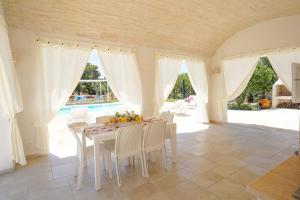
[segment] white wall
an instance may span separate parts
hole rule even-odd
[[[143,47],[137,47],[136,50],[136,55],[140,73],[142,86],[143,108],[142,106],[143,115],[148,116],[153,116],[154,114],[154,101],[155,103],[154,96],[155,81],[154,83],[155,77],[155,51],[152,49],[147,48]]]
[[[35,116],[34,115],[35,105],[33,97],[35,90],[35,72],[37,68],[35,61],[37,56],[36,39],[43,34],[14,28],[9,28],[9,34],[13,53],[16,57],[16,67],[23,97],[24,111],[18,115],[19,124],[21,131],[25,153],[26,155],[35,154],[36,152],[35,145],[36,131],[33,125]],[[135,49],[141,78],[143,102],[143,116],[152,116],[154,113],[154,105],[155,71],[156,59],[155,61],[156,52],[167,52],[160,49],[154,49],[138,46],[131,46],[133,47],[126,46]],[[180,54],[182,52],[175,52],[174,51],[166,53]],[[59,38],[65,38],[67,37],[53,36]],[[85,43],[89,41],[82,39]],[[194,54],[189,56],[195,56]]]
[[[14,53],[16,62],[15,65],[19,80],[22,94],[23,98],[23,111],[17,115],[23,141],[24,149],[26,155],[33,154],[35,153],[35,148],[34,148],[36,132],[33,126],[35,115],[34,117],[35,104],[34,100],[35,86],[35,73],[37,68],[35,63],[36,59],[36,49],[37,51],[35,40],[36,39],[34,34],[30,32],[17,30],[9,28],[9,34],[12,51]]]
[[[218,68],[222,69],[221,64],[223,58],[225,57],[238,55],[246,53],[260,52],[264,50],[274,49],[300,45],[300,15],[295,16],[284,17],[271,20],[259,23],[253,26],[239,32],[234,35],[224,42],[218,49],[213,57],[213,61],[212,68]],[[211,119],[215,121],[224,121],[224,117],[227,113],[223,113],[222,104],[222,100],[224,96],[224,85],[222,71],[221,69],[221,73],[217,74],[213,74],[211,77],[211,101],[210,107]]]

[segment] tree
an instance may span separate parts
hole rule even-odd
[[[186,88],[185,84],[185,80],[183,78],[182,82],[182,86],[181,84],[182,88],[182,97],[185,98],[187,97]]]
[[[96,65],[90,64],[92,63],[87,63],[86,67],[81,77],[82,80],[98,80],[100,78],[101,74],[99,70],[98,71],[98,66]]]
[[[179,75],[176,82],[174,87],[172,91],[169,96],[169,98],[174,99],[182,99],[187,97],[191,95],[195,95],[195,93],[193,89],[187,73],[181,73],[183,74],[179,74]]]
[[[243,103],[246,100],[250,103],[266,97],[267,95],[271,94],[273,84],[278,80],[277,74],[274,71],[267,57],[262,57],[257,64],[256,68],[252,76],[245,89],[241,94],[240,96],[235,99],[236,103],[239,104]]]
[[[81,83],[83,82],[79,83],[78,84],[75,90],[78,94],[83,93],[93,95],[98,94],[100,89],[99,83],[93,82],[95,83]],[[90,63],[87,63],[86,67],[81,77],[81,80],[99,80],[101,74],[98,69],[98,66]]]

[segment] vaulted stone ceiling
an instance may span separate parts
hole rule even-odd
[[[90,39],[101,40],[109,42],[139,45],[156,48],[176,50],[207,55],[213,54],[219,45],[229,37],[235,33],[258,22],[278,17],[300,14],[300,0],[85,0],[2,0],[7,22],[9,26],[42,32],[75,36],[86,37]]]

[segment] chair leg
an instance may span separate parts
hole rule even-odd
[[[109,152],[105,153],[106,160],[108,173],[109,174],[109,178],[112,179],[112,163],[111,152],[107,151]]]
[[[167,157],[166,148],[164,144],[162,151],[163,151],[162,154],[163,152],[164,162],[164,168],[167,169]]]
[[[105,153],[102,157],[103,167],[105,172],[107,172],[108,169],[106,156]]]
[[[143,152],[144,162],[144,169],[145,177],[149,177],[148,171],[147,160],[146,155],[148,154],[145,152]]]
[[[127,165],[130,166],[131,161],[131,157],[129,156],[127,160]]]
[[[142,176],[145,177],[144,163],[144,157],[142,151],[139,155],[139,156],[141,163]]]
[[[77,177],[78,175],[78,168],[79,170],[78,165],[78,161],[79,163],[78,158],[76,155],[75,168],[74,173],[74,177]]]
[[[78,148],[78,160],[79,164],[78,167],[79,167],[78,171],[77,190],[79,190],[81,186],[83,173],[83,170],[85,166],[85,160],[84,149],[79,147]]]
[[[80,159],[79,160],[79,167],[78,171],[77,186],[77,190],[79,190],[81,186],[83,173],[84,164],[84,160]]]
[[[117,178],[118,186],[121,186],[120,174],[119,167],[119,159],[120,158],[116,157],[116,170]]]
[[[132,164],[134,168],[135,165],[135,156],[133,154],[132,159]]]
[[[82,131],[82,143],[83,153],[83,157],[84,167],[87,167],[87,163],[86,152],[86,139],[84,134]]]
[[[151,160],[151,155],[149,151],[148,154],[147,160]]]
[[[78,169],[79,161],[79,154],[78,156],[79,152],[78,146],[77,145],[76,155],[75,166],[74,177],[77,177],[78,175],[78,171],[79,167]]]

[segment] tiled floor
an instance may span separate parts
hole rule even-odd
[[[250,194],[246,192],[246,185],[252,180],[265,173],[283,160],[290,156],[298,146],[298,132],[257,126],[230,124],[216,124],[203,131],[178,135],[178,164],[171,164],[169,158],[169,167],[168,171],[163,170],[160,163],[150,163],[150,179],[141,177],[139,162],[134,166],[128,166],[124,161],[121,172],[123,185],[120,189],[117,185],[115,175],[113,180],[109,180],[106,175],[102,172],[103,182],[102,190],[97,192],[94,189],[92,150],[89,155],[88,167],[85,172],[81,190],[76,190],[75,181],[73,177],[74,165],[74,157],[59,158],[52,155],[45,157],[30,160],[28,166],[19,168],[13,173],[0,176],[0,199],[6,200],[13,199],[53,199],[57,200],[80,199],[88,200],[97,199],[105,200],[109,199],[146,200],[179,199],[208,200],[222,199],[239,200],[256,199]],[[169,148],[167,155],[171,155]]]

